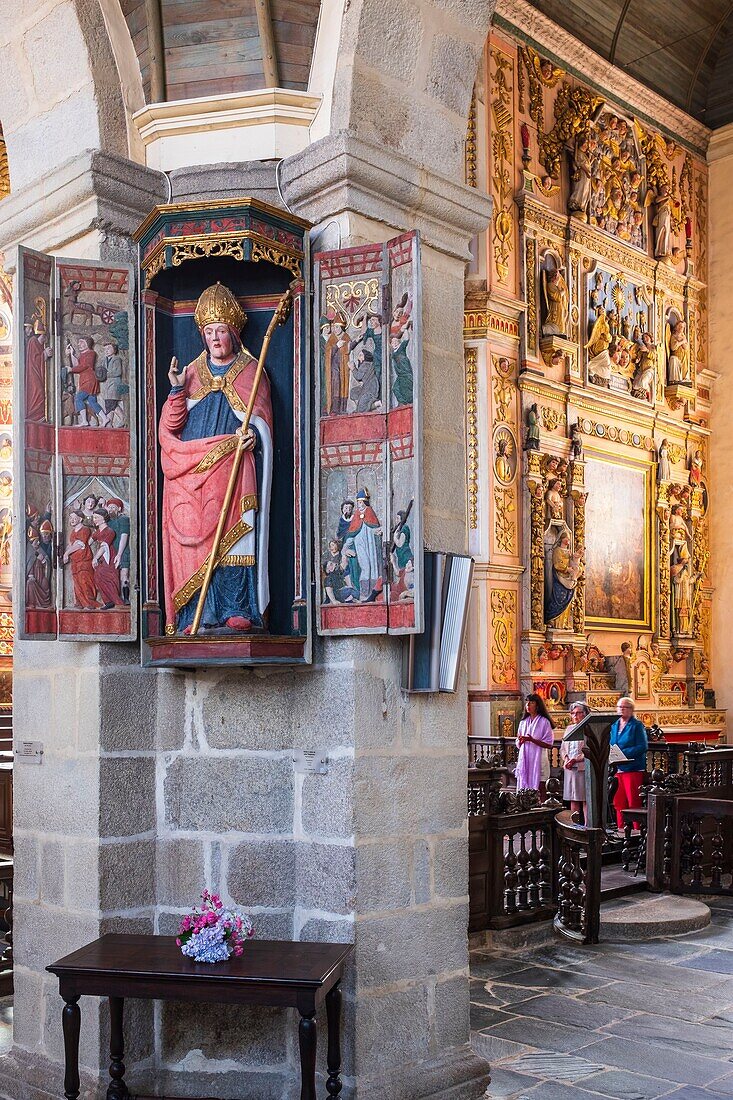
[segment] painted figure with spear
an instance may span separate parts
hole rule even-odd
[[[160,414],[159,437],[164,481],[162,523],[166,634],[239,634],[263,628],[269,601],[268,554],[273,455],[273,422],[269,380],[264,367],[274,328],[288,319],[292,298],[289,289],[283,296],[269,324],[258,360],[242,345],[240,335],[248,318],[232,291],[218,283],[203,292],[193,315],[206,349],[180,372],[174,357],[168,376],[172,388]]]

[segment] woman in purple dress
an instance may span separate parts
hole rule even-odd
[[[554,740],[553,730],[554,724],[548,713],[543,700],[537,693],[531,693],[526,697],[525,716],[520,723],[516,742],[519,750],[517,764],[515,770],[517,789],[532,789],[539,790],[544,777],[543,772],[543,760],[547,763],[547,750],[553,746]]]

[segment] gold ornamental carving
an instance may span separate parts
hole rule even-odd
[[[492,656],[491,675],[494,683],[503,687],[515,686],[517,679],[517,662],[516,639],[517,615],[517,594],[514,590],[494,589],[491,594],[491,606]]]
[[[181,244],[174,244],[172,248],[171,262],[172,266],[179,266],[185,261],[198,259],[209,258],[231,257],[236,260],[242,261],[245,257],[243,240],[219,239],[192,240]]]
[[[510,416],[510,411],[515,391],[513,383],[505,377],[498,376],[493,379],[494,409],[495,407],[495,422],[508,423],[514,418]]]
[[[589,128],[593,116],[604,100],[581,85],[572,85],[564,80],[554,102],[554,127],[547,133],[538,130],[539,158],[546,171],[553,179],[558,179],[561,162],[565,149]]]
[[[492,193],[494,200],[493,231],[493,243],[494,265],[499,283],[507,284],[509,275],[509,257],[513,248],[514,221],[513,210],[514,139],[513,132],[513,59],[501,50],[491,48],[491,58],[495,67],[490,77],[491,113],[493,122],[492,145]]]
[[[154,277],[162,270],[166,267],[166,259],[165,248],[163,248],[148,265],[145,272],[146,281],[145,286],[149,287]]]
[[[540,631],[544,630],[544,552],[543,535],[545,504],[543,486],[541,482],[530,483],[530,508],[531,542],[530,550],[531,566],[530,589],[531,615],[531,629]]]
[[[502,554],[513,555],[517,553],[516,530],[516,496],[514,487],[507,487],[495,486],[494,491],[495,516],[494,529],[494,534],[497,551]]]
[[[10,180],[9,167],[6,143],[1,131],[0,132],[0,199],[10,194]]]
[[[573,504],[573,523],[574,549],[582,561],[585,555],[586,539],[586,520],[585,507],[587,496],[585,492],[572,491]],[[576,634],[584,634],[585,624],[585,569],[581,569],[578,576],[572,610],[573,628]],[[574,464],[573,471],[579,464]]]
[[[657,506],[659,537],[659,608],[658,612],[659,624],[658,634],[661,639],[668,639],[670,635],[671,580],[670,573],[670,549],[669,504],[663,500],[660,490],[660,498]]]
[[[468,120],[465,153],[465,175],[466,183],[469,187],[477,188],[478,184],[477,133],[477,98],[475,85],[472,94]]]
[[[271,244],[264,245],[254,240],[251,255],[252,262],[267,261],[291,271],[298,279],[301,275],[301,264],[300,259]]]
[[[527,308],[527,337],[528,351],[535,356],[537,352],[537,314],[538,310],[536,276],[536,242],[534,238],[527,237],[525,247],[526,290]]]
[[[485,337],[490,333],[497,335],[510,337],[518,341],[520,335],[518,322],[514,318],[509,318],[486,309],[479,309],[469,308],[464,311],[464,337],[469,338],[476,338]]]
[[[623,428],[619,428],[613,424],[608,424],[585,417],[580,417],[577,422],[582,433],[586,435],[615,442],[641,450],[650,451],[654,449],[654,442],[651,436],[646,435]]]
[[[479,490],[478,467],[478,391],[477,368],[477,348],[468,346],[465,350],[467,439],[467,477],[469,524],[472,531],[478,527],[478,496]]]
[[[565,423],[566,418],[563,412],[550,406],[542,406],[542,419],[545,430],[552,432],[556,430],[558,426]]]
[[[519,48],[518,89],[520,113],[525,111],[525,88],[529,87],[528,108],[531,119],[537,126],[539,132],[544,131],[545,122],[544,111],[544,88],[553,89],[564,74],[564,70],[556,66],[548,59],[543,58],[532,46],[524,46]]]

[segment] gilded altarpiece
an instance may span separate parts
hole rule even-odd
[[[467,517],[476,567],[469,639],[469,686],[473,735],[498,735],[498,715],[521,710],[521,692],[538,691],[564,726],[570,699],[585,698],[593,707],[612,707],[622,691],[634,695],[644,722],[658,722],[669,738],[717,740],[725,727],[709,678],[711,595],[709,551],[708,437],[714,375],[707,362],[707,180],[702,131],[674,109],[657,129],[614,88],[599,89],[553,55],[549,36],[546,53],[503,22],[489,38],[467,128],[467,181],[491,193],[495,210],[466,289]]]

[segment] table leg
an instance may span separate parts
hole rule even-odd
[[[316,1067],[317,1033],[315,1013],[302,1015],[299,1024],[299,1040],[301,1071],[301,1089],[300,1100],[317,1100],[315,1079]]]
[[[79,1065],[79,1044],[81,1017],[80,1009],[78,1004],[79,995],[66,999],[62,1014],[62,1026],[63,1030],[65,1062],[64,1093],[66,1100],[77,1100],[80,1090]]]
[[[329,992],[325,999],[327,1015],[328,1033],[327,1062],[329,1074],[327,1082],[327,1092],[329,1097],[337,1097],[343,1088],[340,1077],[341,1054],[340,1043],[340,1034],[342,995],[338,982]]]
[[[125,1067],[124,1062],[124,1046],[123,1021],[124,999],[117,997],[109,997],[111,1030],[110,1035],[110,1084],[107,1091],[107,1100],[124,1100],[130,1095],[124,1080]]]

